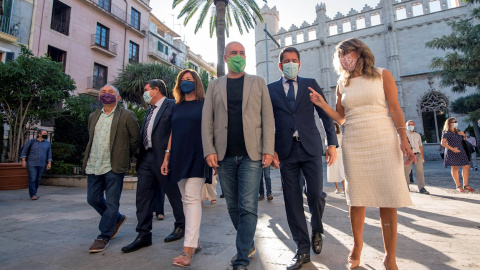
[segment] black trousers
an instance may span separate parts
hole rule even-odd
[[[154,202],[157,189],[159,184],[161,186],[167,196],[173,211],[175,219],[175,227],[185,228],[185,218],[181,198],[181,194],[177,183],[169,183],[168,177],[161,174],[159,161],[155,159],[153,152],[147,151],[143,160],[137,170],[138,178],[136,196],[136,212],[138,223],[136,229],[138,236],[147,239],[152,237],[151,228],[152,230],[152,213],[154,210]]]
[[[303,190],[300,179],[300,170],[302,170],[305,178],[308,205],[311,215],[311,224],[313,232],[323,233],[323,229],[322,218],[325,206],[325,199],[323,193],[323,178],[322,157],[315,157],[308,154],[303,147],[300,142],[294,141],[290,155],[284,160],[280,160],[280,168],[287,219],[293,238],[297,246],[297,254],[305,254],[309,253],[310,245],[310,241],[305,214],[304,213],[303,198],[302,194]]]

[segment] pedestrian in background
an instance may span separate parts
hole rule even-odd
[[[202,199],[201,197],[202,204],[203,206],[203,201],[208,200],[206,201],[210,201],[211,205],[215,205],[217,200],[216,201],[217,195],[216,187],[217,183],[217,179],[218,175],[213,175],[212,178],[212,182],[213,183],[204,185],[202,189]]]
[[[169,182],[178,184],[182,196],[183,210],[185,217],[185,235],[183,247],[183,252],[173,260],[173,265],[184,267],[191,265],[192,260],[196,252],[201,251],[200,239],[200,226],[202,215],[201,197],[204,184],[212,182],[211,171],[204,158],[201,134],[202,112],[205,96],[205,92],[200,78],[196,71],[189,69],[185,69],[178,74],[175,87],[172,92],[177,103],[172,107],[171,118],[171,124],[172,126],[170,138],[167,149],[169,149],[165,155],[161,169],[163,175],[169,175]]]
[[[101,216],[99,227],[100,234],[89,249],[90,254],[103,251],[108,245],[110,240],[114,238],[126,220],[126,216],[119,213],[119,208],[124,176],[130,165],[130,160],[138,148],[140,141],[139,127],[136,116],[130,111],[117,105],[121,98],[117,89],[109,84],[100,89],[99,99],[103,107],[90,114],[88,121],[89,139],[85,152],[83,166],[87,175],[87,201]]]
[[[28,174],[29,191],[29,195],[32,200],[36,200],[40,197],[36,195],[40,184],[42,175],[45,170],[49,170],[51,167],[52,156],[51,145],[49,141],[47,141],[48,135],[46,130],[40,129],[37,134],[37,138],[29,140],[22,149],[20,157],[23,167],[27,168]]]
[[[158,220],[162,220],[165,218],[164,207],[165,197],[165,193],[161,185],[158,185],[155,195],[154,204],[154,209],[153,216],[155,216]]]
[[[331,182],[335,183],[336,190],[335,192],[337,195],[340,191],[338,184],[340,182],[342,183],[343,189],[342,193],[345,193],[345,181],[346,177],[344,168],[342,148],[342,144],[343,136],[341,131],[340,126],[337,122],[334,122],[338,145],[337,152],[337,161],[332,165],[327,167],[327,182]]]
[[[451,174],[456,185],[456,189],[460,192],[464,192],[465,190],[473,192],[475,190],[469,186],[468,182],[469,178],[469,162],[468,157],[462,145],[462,142],[465,138],[465,133],[458,130],[458,123],[456,118],[451,117],[446,120],[443,129],[441,145],[446,148],[445,153],[445,157],[444,162],[445,166],[451,166]],[[460,184],[459,177],[459,167],[462,167],[463,188]]]
[[[263,168],[262,177],[260,181],[259,195],[258,199],[259,201],[264,200],[265,196],[265,188],[266,190],[267,199],[268,201],[273,200],[271,183],[270,170],[270,166],[266,166],[268,167]],[[264,184],[265,182],[265,186],[264,188]]]
[[[363,244],[363,231],[366,212],[366,207],[379,207],[380,217],[385,254],[383,265],[388,270],[398,269],[396,262],[397,230],[398,217],[396,208],[410,206],[412,202],[408,190],[405,186],[404,163],[402,154],[409,157],[405,164],[409,164],[415,160],[415,156],[408,144],[404,116],[398,101],[398,93],[393,75],[388,70],[375,67],[375,58],[368,46],[358,39],[352,38],[340,42],[336,47],[333,64],[339,76],[337,88],[337,97],[336,112],[325,101],[322,96],[312,89],[311,100],[325,111],[337,122],[344,125],[343,154],[346,177],[346,191],[347,203],[350,207],[350,218],[354,243],[353,247],[348,257],[348,264],[351,269],[359,266]]]
[[[409,183],[412,183],[410,176],[412,172],[412,165],[415,169],[416,177],[419,193],[428,195],[430,193],[425,189],[425,185],[424,170],[423,165],[425,161],[422,142],[421,137],[419,133],[415,132],[415,122],[409,119],[406,123],[407,131],[406,133],[410,146],[416,157],[416,162],[414,162],[404,166],[405,176],[407,187],[409,187]]]
[[[466,139],[473,147],[474,148],[471,154],[470,169],[473,170],[477,171],[478,170],[476,158],[477,156],[476,152],[477,148],[477,145],[476,138],[471,136],[470,132],[469,131],[465,131]]]

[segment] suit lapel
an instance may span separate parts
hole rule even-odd
[[[169,107],[169,101],[166,97],[165,99],[160,107],[158,112],[157,113],[155,118],[154,121],[152,128],[152,134],[155,129],[165,110],[168,105]]]
[[[110,143],[110,150],[112,151],[117,129],[120,116],[122,112],[121,113],[121,109],[117,104],[117,108],[115,110],[113,117],[111,126]]]
[[[220,78],[218,83],[220,90],[221,97],[223,101],[225,108],[226,111],[228,112],[227,92],[227,76],[224,76]]]
[[[249,75],[245,73],[244,76],[243,94],[242,101],[242,112],[244,112],[250,95],[251,88],[251,83],[252,83]]]
[[[297,94],[295,99],[295,103],[294,110],[292,111],[296,111],[298,107],[300,102],[303,97],[305,91],[304,87],[306,87],[304,83],[303,84],[303,79],[299,77],[297,77]]]

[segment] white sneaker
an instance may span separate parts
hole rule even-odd
[[[339,194],[340,192],[337,188],[335,191],[335,194]]]

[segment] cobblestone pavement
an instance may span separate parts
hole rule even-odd
[[[0,191],[0,269],[179,269],[171,265],[172,259],[181,252],[183,241],[164,243],[162,239],[172,231],[174,219],[167,199],[165,221],[153,220],[153,245],[125,255],[120,251],[123,246],[130,243],[136,237],[135,190],[123,191],[121,202],[121,212],[129,218],[116,237],[105,251],[97,254],[89,254],[88,249],[98,233],[99,216],[86,202],[86,189],[80,188],[41,186],[39,190],[40,199],[36,202],[28,199],[28,190]],[[398,232],[398,265],[400,269],[480,269],[478,257],[480,234],[480,197],[478,192],[462,194],[454,191],[455,186],[448,170],[439,161],[425,163],[427,189],[432,195],[418,194],[416,185],[411,185],[414,206],[398,210],[399,219]],[[269,270],[284,269],[294,255],[295,248],[286,219],[279,174],[275,169],[272,173],[273,201],[259,201],[258,223],[255,240],[258,253],[252,258],[249,269]],[[230,221],[224,200],[219,198],[216,206],[204,202],[201,235],[202,251],[194,258],[190,269],[215,270],[231,269],[230,260],[235,253],[235,231]],[[352,242],[347,206],[343,195],[334,193],[334,184],[325,183],[325,190],[328,195],[324,218],[325,230],[323,252],[319,255],[311,254],[312,262],[301,269],[347,269],[346,261]],[[365,221],[364,238],[365,245],[363,249],[361,266],[357,269],[381,269],[381,262],[384,254],[379,221],[378,209],[368,207]],[[471,171],[470,185],[480,191],[480,171]],[[309,208],[305,205],[306,214]]]

